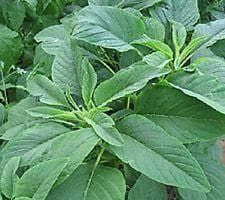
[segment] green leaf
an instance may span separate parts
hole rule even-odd
[[[24,0],[32,10],[36,11],[36,8],[38,4],[38,0]]]
[[[172,37],[173,43],[175,50],[176,53],[178,54],[181,48],[184,46],[187,35],[187,33],[185,27],[180,23],[174,21],[170,22],[172,23]]]
[[[225,59],[225,39],[221,40],[217,42],[210,48],[214,54],[218,55],[216,56],[224,57]]]
[[[165,86],[159,85],[147,88],[139,95],[135,105],[135,112],[146,116],[146,117],[165,130],[166,132],[175,137],[184,143],[190,143],[198,141],[202,141],[216,139],[224,135],[225,131],[225,126],[224,124],[225,116],[216,111],[195,98],[186,95],[180,91],[176,89]]]
[[[157,51],[161,52],[167,56],[168,56],[169,59],[173,58],[173,52],[170,47],[166,44],[158,40],[152,39],[151,39],[147,37],[147,38],[142,39],[134,41],[134,44],[140,44],[150,48],[155,51]]]
[[[194,62],[190,67],[196,69],[194,73],[184,72],[186,71],[180,71],[170,75],[167,79],[170,85],[182,91],[186,94],[194,97],[205,103],[220,112],[225,114],[225,104],[224,100],[225,94],[225,84],[224,86],[225,80],[224,76],[225,70],[225,62],[217,59],[209,58],[202,58]]]
[[[124,0],[123,6],[124,5],[126,7],[132,7],[139,10],[143,10],[142,9],[150,7],[159,2],[163,0]]]
[[[21,132],[14,138],[7,143],[1,153],[3,158],[2,164],[3,163],[11,158],[16,156],[20,156],[21,157],[21,161],[20,166],[31,165],[36,162],[40,159],[44,151],[51,145],[55,138],[71,130],[59,124],[51,122],[46,122],[48,123],[38,124]]]
[[[81,10],[77,18],[77,22],[72,34],[73,38],[85,41],[95,45],[104,47],[106,48],[115,49],[121,52],[127,51],[134,48],[129,44],[134,40],[141,36],[145,30],[144,24],[139,18],[132,14],[128,12],[121,9],[110,7],[92,6],[88,6]]]
[[[108,143],[112,145],[119,146],[123,145],[123,139],[121,135],[118,130],[114,127],[113,128],[114,123],[112,119],[107,115],[103,113],[96,113],[93,119],[86,118],[86,122],[91,125],[97,135],[102,139]]]
[[[64,111],[59,109],[53,108],[54,107],[41,106],[43,107],[38,107],[32,108],[28,110],[27,109],[28,114],[29,114],[33,117],[35,117],[47,119],[53,119],[66,120],[76,122],[77,120],[77,118],[73,112]]]
[[[17,198],[20,197],[28,197],[33,199],[31,200],[45,200],[50,190],[60,174],[67,163],[67,159],[63,158],[65,159],[57,159],[44,162],[41,163],[33,167],[26,171],[16,184],[15,191],[15,195]]]
[[[40,97],[40,101],[46,104],[53,105],[57,105],[67,107],[68,105],[64,94],[62,90],[53,82],[46,77],[42,75],[36,75],[36,76],[29,80],[27,84],[27,87],[31,95],[38,97]]]
[[[82,96],[84,101],[87,106],[89,106],[92,100],[92,95],[93,97],[94,90],[97,84],[97,74],[96,74],[94,69],[92,65],[89,63],[87,59],[83,59],[82,66]]]
[[[141,175],[137,180],[135,184],[132,188],[129,193],[129,200],[151,200],[149,199],[156,200],[166,200],[168,199],[167,194],[166,186],[165,186],[150,179],[143,175]]]
[[[95,101],[97,105],[106,105],[114,100],[118,99],[141,89],[146,85],[149,80],[168,74],[170,70],[166,68],[162,68],[170,61],[162,57],[159,51],[148,56],[146,62],[143,61],[135,63],[127,68],[125,68],[116,73],[112,78],[107,80],[103,82],[97,87],[94,95]]]
[[[108,167],[98,167],[95,171],[91,181],[90,187],[87,188],[89,179],[93,169],[93,165],[81,165],[64,183],[53,189],[47,198],[47,200],[60,200],[64,199],[68,200],[81,199],[92,200],[96,199],[113,200],[124,200],[125,198],[126,185],[122,174],[119,170]],[[85,191],[87,191],[87,195],[85,199],[84,197]]]
[[[33,200],[31,198],[25,197],[18,197],[20,198],[15,198],[15,200]]]
[[[45,154],[42,159],[52,159],[68,157],[69,159],[68,163],[59,177],[56,184],[60,184],[62,182],[71,175],[75,169],[79,166],[88,154],[90,153],[100,140],[92,129],[88,128],[84,128],[86,129],[82,129],[74,131],[69,132],[62,135],[55,139],[50,148],[46,150]]]
[[[59,52],[57,51],[61,51],[61,47],[63,42],[69,37],[69,33],[68,35],[65,28],[63,25],[53,25],[55,26],[50,26],[44,29],[37,34],[34,39],[38,42],[42,42],[42,47],[45,51],[47,53],[51,55],[55,55]]]
[[[118,6],[124,1],[122,0],[88,0],[89,4],[89,5],[100,6]]]
[[[30,116],[27,112],[28,109],[33,108],[37,106],[41,106],[42,104],[34,100],[36,99],[29,97],[24,99],[15,105],[11,107],[9,107],[8,112],[8,121],[4,124],[1,127],[0,134],[4,134],[1,137],[1,139],[5,140],[9,140],[13,138],[17,135],[23,130],[32,126],[36,124],[36,123],[41,120]]]
[[[198,1],[196,0],[165,0],[164,3],[160,4],[157,5],[150,10],[150,12],[153,17],[164,21],[161,21],[165,24],[172,20],[178,22],[182,24],[187,28],[189,29],[190,28],[197,22],[199,18]]]
[[[14,194],[15,184],[19,178],[18,177],[16,174],[16,170],[17,170],[19,166],[20,158],[18,157],[14,157],[9,160],[5,166],[1,176],[1,190],[4,195],[8,198],[12,199]]]
[[[144,20],[146,28],[146,32],[145,33],[149,38],[163,42],[165,38],[165,28],[163,24],[156,19],[152,18],[145,18]]]
[[[225,19],[221,19],[219,20],[214,21],[207,23],[209,24],[198,24],[195,28],[195,30],[193,34],[193,38],[199,37],[202,36],[206,37],[206,41],[204,43],[201,47],[201,48],[210,46],[217,42],[218,40],[225,39]]]
[[[52,70],[52,76],[53,80],[63,91],[67,91],[69,89],[74,94],[81,96],[82,71],[82,56],[80,51],[75,41],[71,41],[69,42],[64,42],[61,46],[57,54],[53,63]]]
[[[225,177],[225,168],[223,164],[215,161],[215,160],[209,157],[208,157],[204,154],[200,154],[197,152],[193,153],[193,154],[196,158],[202,167],[210,183],[212,188],[210,192],[208,193],[195,192],[191,190],[187,190],[179,189],[178,190],[180,194],[183,198],[185,200],[189,200],[190,198],[188,197],[193,197],[190,199],[208,200],[206,199],[220,200],[224,198],[225,194],[225,185],[224,181]]]
[[[125,133],[123,136],[125,143],[123,146],[119,147],[111,146],[107,146],[109,150],[119,157],[123,162],[127,163],[136,170],[142,173],[146,176],[158,182],[165,184],[199,191],[208,192],[210,188],[209,184],[204,174],[197,161],[193,158],[188,150],[175,138],[169,135],[161,128],[143,116],[137,115],[130,115],[121,121],[118,126],[121,133]]]
[[[0,61],[3,61],[5,65],[7,68],[16,63],[19,58],[21,54],[22,47],[22,43],[18,33],[11,30],[5,26],[0,24]]]
[[[0,126],[3,124],[5,112],[5,106],[4,108],[3,104],[0,103]]]

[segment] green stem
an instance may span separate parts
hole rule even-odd
[[[4,97],[6,105],[8,105],[8,100],[7,96],[6,87],[5,83],[4,76],[2,69],[0,69],[0,70],[2,81],[4,93]]]
[[[129,109],[130,105],[130,102],[131,98],[132,97],[128,96],[127,103],[127,107],[125,108]]]
[[[111,67],[106,64],[106,63],[101,60],[99,60],[106,68],[107,69],[113,74],[115,74],[115,73],[111,68]]]
[[[87,194],[91,184],[92,180],[93,177],[96,169],[99,163],[104,152],[105,148],[103,147],[99,153],[93,168],[89,179],[87,185],[86,189],[84,193],[83,200],[86,200]]]

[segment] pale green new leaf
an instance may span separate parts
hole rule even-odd
[[[118,127],[121,133],[124,133],[123,137],[125,142],[123,146],[119,147],[111,146],[107,146],[107,148],[120,158],[123,162],[127,163],[136,170],[142,173],[146,176],[156,181],[167,185],[171,185],[183,188],[188,188],[194,190],[206,192],[210,191],[210,186],[198,162],[193,158],[188,150],[175,138],[166,133],[164,130],[146,118],[140,115],[130,115],[122,120],[119,124]]]
[[[122,0],[88,0],[89,4],[89,5],[100,6],[118,6],[124,1]]]
[[[88,182],[93,169],[93,165],[82,165],[76,169],[72,175],[63,183],[57,187],[52,190],[46,200],[60,200],[64,199],[69,200],[79,199],[88,200],[124,200],[125,198],[126,185],[122,173],[118,170],[113,168],[107,167],[98,167],[94,172],[91,182],[90,186],[88,188]],[[86,199],[84,196],[86,191],[86,195]]]
[[[44,29],[37,34],[34,39],[38,42],[41,42],[42,47],[46,53],[50,54],[51,55],[55,55],[59,52],[57,51],[61,51],[61,46],[64,41],[69,37],[69,33],[68,35],[65,28],[63,25],[53,25],[55,26],[51,26]]]
[[[71,41],[67,42],[66,41],[62,43],[53,63],[52,70],[52,76],[53,80],[63,91],[67,91],[69,89],[74,94],[81,96],[82,71],[82,56],[80,50],[77,45],[75,41]]]
[[[114,123],[112,119],[107,115],[103,113],[96,113],[93,119],[86,118],[86,122],[91,125],[97,135],[102,139],[108,143],[112,145],[119,146],[123,145],[123,139],[121,135],[118,130],[114,127],[113,128]]]
[[[186,95],[180,91],[176,89],[167,86],[157,85],[155,86],[146,88],[143,92],[139,95],[135,105],[135,112],[146,116],[146,117],[165,130],[166,132],[175,137],[184,143],[190,143],[198,141],[202,141],[216,139],[222,137],[225,133],[225,123],[224,125],[225,116],[221,114],[205,104],[198,100],[192,97]]]
[[[18,169],[20,161],[20,158],[18,157],[13,157],[15,158],[11,158],[6,164],[4,168],[2,173],[0,183],[1,181],[1,192],[8,198],[12,199],[14,194],[15,184],[19,178],[18,177],[16,174],[16,170]]]
[[[170,70],[166,68],[162,68],[170,61],[165,59],[165,57],[163,58],[161,53],[157,52],[147,56],[147,62],[142,61],[135,63],[132,65],[117,72],[112,78],[105,81],[100,84],[96,89],[94,95],[95,101],[97,105],[106,105],[114,100],[118,99],[141,89],[146,85],[149,80],[168,74]]]
[[[15,195],[17,198],[20,197],[28,197],[33,199],[31,200],[45,200],[50,190],[60,174],[67,163],[67,159],[63,158],[65,159],[57,159],[44,162],[41,163],[33,167],[26,171],[16,184],[15,189]]]
[[[53,82],[46,77],[42,75],[36,75],[36,76],[30,79],[27,83],[27,87],[31,95],[38,97],[40,97],[40,101],[43,103],[51,105],[58,105],[66,107],[68,106],[65,96],[62,90]]]
[[[88,61],[86,58],[84,58],[82,64],[82,96],[84,101],[87,106],[89,106],[92,100],[92,95],[93,97],[94,90],[97,84],[97,75],[93,67]]]
[[[129,200],[166,200],[168,199],[167,194],[166,186],[165,186],[162,184],[156,182],[143,175],[140,175],[135,184],[132,188],[129,193]]]
[[[186,71],[180,71],[170,75],[167,80],[172,86],[182,91],[186,94],[195,97],[201,101],[207,104],[218,111],[224,114],[225,112],[225,103],[224,99],[225,95],[225,80],[224,76],[225,72],[225,62],[217,59],[209,58],[203,58],[195,61],[190,67],[196,69],[194,73],[184,72]]]
[[[145,29],[144,23],[137,17],[135,15],[128,12],[124,10],[112,7],[102,6],[89,6],[82,9],[79,13],[77,18],[77,22],[72,34],[72,37],[77,39],[82,40],[95,45],[104,47],[106,48],[115,49],[121,52],[127,51],[134,48],[129,44],[133,41],[138,38],[144,33]]]
[[[43,157],[43,159],[52,159],[68,157],[69,159],[68,163],[59,177],[57,181],[57,184],[59,184],[69,177],[74,170],[80,165],[85,158],[93,149],[100,140],[93,130],[89,128],[84,128],[86,129],[82,129],[74,131],[69,132],[62,135],[55,140],[54,141],[49,149],[47,149]]]
[[[164,3],[154,6],[150,11],[150,12],[154,18],[158,18],[159,20],[163,20],[162,22],[165,24],[172,20],[178,22],[182,24],[187,28],[189,29],[190,28],[197,22],[199,18],[198,1],[196,0],[164,0]]]
[[[195,30],[193,34],[193,38],[200,37],[204,36],[206,39],[204,43],[201,47],[201,48],[210,46],[217,42],[218,40],[225,39],[225,19],[222,19],[214,21],[207,23],[209,24],[198,24],[195,28]]]
[[[21,161],[20,166],[31,165],[37,162],[41,157],[44,151],[51,145],[54,140],[54,139],[63,134],[70,131],[71,130],[57,123],[51,122],[46,122],[48,123],[38,124],[21,132],[15,137],[8,142],[3,149],[1,153],[3,158],[2,162],[3,164],[11,158],[16,156],[20,156],[21,157]]]

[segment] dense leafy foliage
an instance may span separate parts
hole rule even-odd
[[[161,200],[173,199],[184,200],[225,200],[225,168],[221,162],[221,149],[218,141],[225,137],[225,2],[216,0],[48,0],[0,0],[0,200]]]

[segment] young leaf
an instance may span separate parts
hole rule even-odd
[[[17,156],[21,156],[21,161],[20,166],[30,165],[38,161],[42,155],[43,152],[50,146],[54,139],[63,134],[71,130],[59,124],[51,122],[47,122],[49,123],[38,124],[21,132],[14,138],[8,142],[4,148],[1,153],[3,158],[2,162],[4,165],[4,162],[9,160],[11,158]]]
[[[18,157],[13,157],[15,158],[11,158],[6,164],[2,173],[1,178],[1,190],[4,195],[8,198],[12,199],[14,195],[15,184],[18,180],[19,179],[17,175],[16,174],[16,170],[17,170],[19,166],[20,158]]]
[[[167,194],[166,186],[165,186],[162,184],[156,182],[143,175],[140,175],[135,184],[132,188],[129,193],[129,200],[148,200],[150,199],[155,200],[153,199],[162,200],[166,200],[168,199]]]
[[[88,0],[89,4],[89,5],[98,6],[118,6],[124,1],[122,0]]]
[[[63,92],[57,85],[46,77],[41,75],[36,75],[36,76],[28,81],[27,86],[28,89],[31,95],[38,97],[40,97],[40,101],[46,104],[53,105],[57,105],[67,107],[68,105],[67,101]]]
[[[136,170],[142,173],[148,177],[158,182],[183,188],[188,188],[194,190],[206,192],[210,191],[210,186],[198,162],[193,158],[188,150],[175,138],[168,135],[165,131],[143,116],[137,115],[130,115],[121,121],[118,126],[121,133],[125,133],[123,136],[125,143],[122,147],[108,146],[107,147],[124,162],[127,163]]]
[[[199,59],[192,64],[196,70],[195,72],[190,74],[189,72],[181,71],[175,73],[170,75],[167,79],[171,86],[183,91],[187,95],[195,97],[218,111],[224,114],[225,112],[225,104],[224,100],[225,94],[225,85],[224,87],[225,80],[224,76],[225,70],[225,62],[217,59],[209,58],[202,58],[204,59]]]
[[[225,132],[225,126],[224,124],[225,116],[216,111],[195,98],[186,95],[180,91],[176,89],[167,86],[157,85],[152,87],[148,87],[139,95],[135,105],[135,112],[141,114],[146,116],[146,117],[165,130],[166,132],[175,137],[184,143],[190,143],[203,140],[210,140],[219,138],[223,136]]]
[[[87,106],[89,106],[92,100],[93,93],[97,83],[97,74],[96,74],[94,69],[91,64],[90,64],[86,58],[84,58],[82,64],[82,96],[84,101]]]
[[[118,130],[114,127],[113,128],[114,123],[112,119],[107,115],[102,113],[98,113],[94,116],[93,120],[91,119],[86,118],[87,123],[90,124],[98,136],[108,143],[112,145],[119,146],[123,145],[123,139],[121,135]]]
[[[68,200],[81,199],[93,200],[93,199],[116,200],[124,200],[125,198],[126,185],[122,173],[118,170],[113,168],[107,167],[98,167],[94,172],[94,176],[90,177],[91,173],[92,173],[93,167],[92,165],[82,165],[76,169],[72,175],[63,183],[57,187],[52,190],[46,200],[60,200],[64,199]],[[88,188],[88,183],[91,177],[91,182],[90,186]],[[86,199],[84,196],[87,191],[86,195]]]
[[[79,48],[76,43],[75,41],[71,41],[67,42],[66,41],[62,43],[53,63],[52,70],[52,76],[53,80],[63,91],[67,91],[69,88],[72,93],[78,95],[76,96],[81,96],[81,92],[82,72],[81,67],[82,69],[82,55]]]
[[[62,135],[56,139],[54,141],[49,149],[47,149],[43,157],[43,159],[54,159],[67,157],[69,158],[68,162],[63,171],[59,177],[56,183],[58,184],[62,183],[65,179],[69,177],[74,170],[78,167],[85,158],[93,149],[100,140],[92,129],[88,128],[84,128],[86,129],[82,129],[74,131],[69,132]]]
[[[67,159],[63,158],[65,159],[57,159],[44,162],[41,163],[33,167],[26,171],[16,184],[15,191],[15,197],[28,197],[33,199],[34,200],[45,200],[50,190],[60,174],[67,163]]]
[[[137,91],[141,89],[146,85],[149,80],[162,76],[169,73],[171,71],[170,70],[166,68],[162,68],[170,61],[162,58],[162,56],[160,52],[156,52],[148,56],[148,63],[143,61],[142,61],[135,63],[127,68],[123,69],[115,74],[112,78],[105,81],[100,84],[95,91],[94,96],[96,104],[99,105],[103,106],[108,104],[108,103],[132,93]],[[152,63],[157,63],[157,65],[151,64]]]
[[[178,55],[180,51],[180,49],[184,46],[187,34],[185,27],[180,23],[174,21],[170,22],[172,23],[172,36],[173,44],[175,49],[176,55]]]
[[[107,48],[115,49],[121,52],[127,51],[134,48],[129,44],[134,40],[141,36],[144,33],[145,29],[144,23],[136,16],[128,12],[121,9],[110,7],[93,6],[89,6],[84,8],[80,11],[78,16],[76,25],[73,31],[72,36],[76,39],[85,41],[95,45],[100,46]]]

